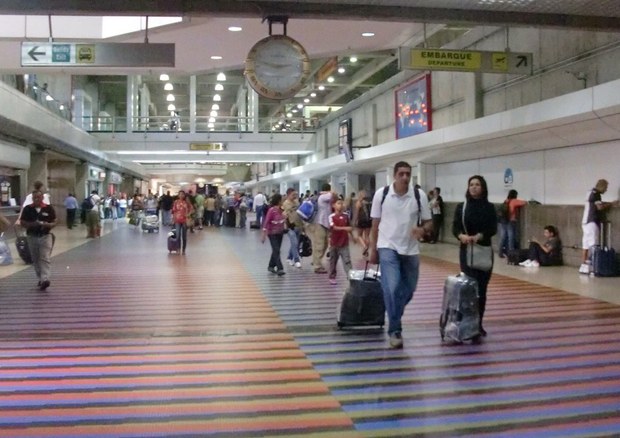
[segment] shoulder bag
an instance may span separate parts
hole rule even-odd
[[[466,263],[468,267],[483,271],[491,271],[493,264],[493,251],[491,246],[483,246],[477,243],[471,243],[467,245],[466,252]],[[465,223],[465,219],[466,201],[463,203],[462,220],[463,228],[466,234],[468,234]]]

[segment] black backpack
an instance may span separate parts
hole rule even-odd
[[[90,196],[86,198],[85,198],[82,203],[81,205],[81,209],[85,211],[91,210],[94,206],[94,204],[92,201],[91,197]]]
[[[305,234],[300,234],[299,237],[299,242],[298,246],[299,254],[302,257],[307,257],[312,255],[312,247],[310,238]]]

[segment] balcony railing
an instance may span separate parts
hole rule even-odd
[[[255,128],[255,117],[221,116],[217,117],[195,116],[195,127],[194,132],[227,132],[298,133],[304,132],[313,133],[319,120],[300,117],[290,118],[274,117],[258,118]],[[98,116],[91,117],[83,117],[81,121],[77,120],[74,122],[83,129],[89,132],[110,132],[115,133],[136,132],[191,133],[191,121],[189,117],[152,116],[146,117],[134,117],[129,120],[132,126],[128,130],[127,125],[128,117]]]

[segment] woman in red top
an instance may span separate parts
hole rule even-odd
[[[193,211],[193,207],[187,199],[184,191],[180,190],[177,198],[174,202],[172,207],[173,221],[175,225],[176,234],[176,238],[181,240],[179,243],[183,254],[185,255],[187,239],[187,221]]]
[[[518,212],[521,207],[527,204],[527,202],[517,198],[518,194],[517,190],[511,189],[504,203],[507,204],[507,217],[499,219],[501,230],[501,240],[499,248],[499,257],[504,258],[509,251],[519,248],[518,239]]]
[[[262,242],[264,243],[268,235],[272,250],[268,268],[270,272],[275,273],[279,276],[285,275],[280,253],[283,237],[285,230],[285,216],[282,207],[282,194],[274,194],[271,199],[270,203],[270,207],[263,222],[262,235]]]

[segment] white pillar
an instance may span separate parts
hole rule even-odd
[[[191,74],[190,78],[189,97],[190,101],[189,102],[189,129],[192,134],[196,132],[196,107],[197,109],[196,103],[197,87],[196,76]]]
[[[347,172],[346,174],[345,172],[345,192],[346,196],[350,196],[352,192],[353,193],[358,193],[359,191],[359,176],[360,175]]]

